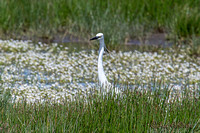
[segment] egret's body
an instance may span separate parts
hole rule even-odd
[[[103,34],[101,33],[99,33],[93,38],[89,40],[94,40],[96,39],[100,41],[99,53],[98,60],[98,76],[99,82],[101,86],[104,86],[108,84],[108,81],[105,75],[105,73],[103,67],[103,55],[105,47],[104,38]]]
[[[103,58],[104,48],[105,44],[104,43],[104,39],[103,39],[101,40],[100,41],[99,55],[98,58],[98,78],[101,85],[106,85],[108,82],[107,77],[106,79],[105,73],[103,67],[103,60],[102,62]]]
[[[96,36],[89,40],[96,40],[96,39],[100,41],[99,53],[98,60],[98,77],[100,85],[106,89],[109,89],[114,87],[108,82],[108,81],[105,75],[105,73],[103,67],[103,55],[104,51],[106,48],[104,41],[104,37],[102,33],[98,33]],[[114,88],[115,93],[119,93],[121,91],[117,89],[119,88]]]

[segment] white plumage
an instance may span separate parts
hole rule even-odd
[[[108,92],[110,88],[111,89],[112,93],[114,89],[115,93],[119,93],[121,91],[117,88],[114,88],[108,81],[105,75],[105,73],[103,67],[103,55],[104,51],[106,48],[104,41],[104,37],[103,33],[97,33],[99,34],[95,34],[97,35],[89,40],[99,40],[100,42],[99,52],[98,61],[98,76],[99,82],[102,88],[103,86]]]
[[[103,67],[103,55],[105,47],[104,38],[103,34],[102,33],[98,33],[96,36],[89,40],[96,40],[96,39],[100,41],[99,53],[98,60],[98,76],[99,82],[101,86],[106,86],[108,83],[108,81],[105,75],[105,73]]]

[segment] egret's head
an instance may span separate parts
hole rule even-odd
[[[96,34],[97,35],[89,40],[98,40],[103,39],[103,33],[100,33]]]

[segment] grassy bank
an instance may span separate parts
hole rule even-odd
[[[20,38],[24,36],[32,38],[37,37],[52,39],[57,33],[63,36],[71,34],[82,38],[86,40],[90,37],[98,32],[103,32],[107,37],[106,39],[111,43],[118,41],[123,42],[127,39],[132,38],[137,38],[149,33],[162,32],[167,33],[170,38],[187,38],[193,36],[200,36],[200,24],[199,26],[200,18],[200,1],[196,0],[170,0],[166,1],[154,0],[155,1],[147,0],[128,0],[122,1],[118,0],[112,1],[105,1],[89,0],[86,2],[83,0],[43,0],[39,1],[23,0],[17,1],[13,0],[7,1],[0,1],[0,37],[7,38],[11,37]]]
[[[200,131],[200,99],[192,98],[187,93],[183,93],[183,97],[182,101],[177,101],[176,97],[173,101],[169,102],[169,91],[164,92],[159,90],[153,93],[151,92],[142,93],[136,90],[133,92],[125,92],[123,97],[110,96],[109,93],[105,99],[101,96],[91,96],[86,103],[81,99],[78,99],[74,102],[67,101],[62,104],[48,104],[50,103],[28,105],[24,102],[20,103],[8,103],[9,93],[5,95],[0,101],[1,106],[0,111],[1,111],[0,118],[0,131],[3,132],[153,132],[196,132]]]

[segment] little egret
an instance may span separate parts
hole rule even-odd
[[[104,86],[108,85],[108,81],[105,75],[105,71],[104,73],[102,58],[103,58],[104,49],[106,49],[104,41],[104,37],[103,33],[97,33],[99,34],[95,34],[97,35],[89,40],[99,40],[100,42],[99,52],[98,61],[98,77],[100,85],[106,87]]]
[[[103,86],[104,90],[105,88],[108,93],[109,89],[113,89],[110,91],[113,92],[113,91],[117,94],[122,91],[119,90],[119,89],[111,85],[108,81],[105,75],[105,71],[104,73],[102,58],[103,58],[104,49],[108,51],[105,45],[104,41],[104,37],[103,33],[97,33],[99,34],[95,34],[97,35],[89,40],[99,40],[100,42],[99,52],[98,61],[98,76],[99,82],[102,88]]]

